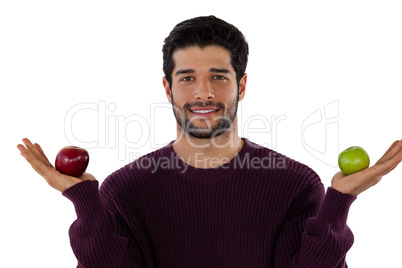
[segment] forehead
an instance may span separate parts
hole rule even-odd
[[[234,71],[231,65],[231,56],[229,51],[219,46],[208,46],[201,48],[198,46],[192,46],[176,50],[173,54],[173,59],[175,63],[175,66],[174,70],[179,69],[187,68],[191,68],[196,70],[206,68],[204,69],[217,68],[225,68],[230,69]]]

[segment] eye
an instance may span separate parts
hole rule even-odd
[[[185,81],[183,82],[192,81],[194,80],[194,78],[190,76],[188,76],[181,78],[180,81]]]
[[[216,80],[224,80],[228,79],[224,76],[220,75],[217,75],[213,76],[213,79]]]

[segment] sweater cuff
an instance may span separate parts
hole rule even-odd
[[[348,194],[344,194],[328,186],[326,194],[318,212],[316,217],[326,222],[332,223],[333,228],[343,228],[346,224],[348,214],[351,204],[355,201],[357,197],[353,195]]]
[[[98,189],[99,183],[97,180],[92,181],[90,180],[86,180],[76,184],[62,192],[62,195],[69,199],[74,205],[77,216],[77,218],[91,218],[99,214],[103,209],[103,205],[99,193]]]

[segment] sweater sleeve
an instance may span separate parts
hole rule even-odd
[[[63,196],[67,197],[74,205],[77,216],[77,218],[70,227],[69,232],[71,247],[78,261],[78,268],[103,267],[143,267],[141,261],[139,251],[129,230],[125,222],[119,214],[109,209],[108,200],[102,199],[98,189],[99,185],[98,181],[83,181],[73,186],[62,192]]]
[[[346,268],[347,266],[345,259],[346,254],[353,244],[354,239],[353,234],[346,223],[348,213],[351,205],[356,198],[356,196],[341,193],[330,187],[328,187],[326,194],[322,184],[320,183],[300,199],[296,200],[293,208],[284,223],[277,237],[274,260],[274,267],[286,267],[299,268],[303,267],[318,268]]]

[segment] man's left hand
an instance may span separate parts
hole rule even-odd
[[[395,168],[402,160],[402,139],[394,142],[379,160],[372,166],[356,173],[346,176],[341,171],[335,174],[331,182],[331,187],[336,190],[342,193],[347,194],[355,195],[356,196],[366,190],[375,185],[381,180],[383,176],[387,174]]]

